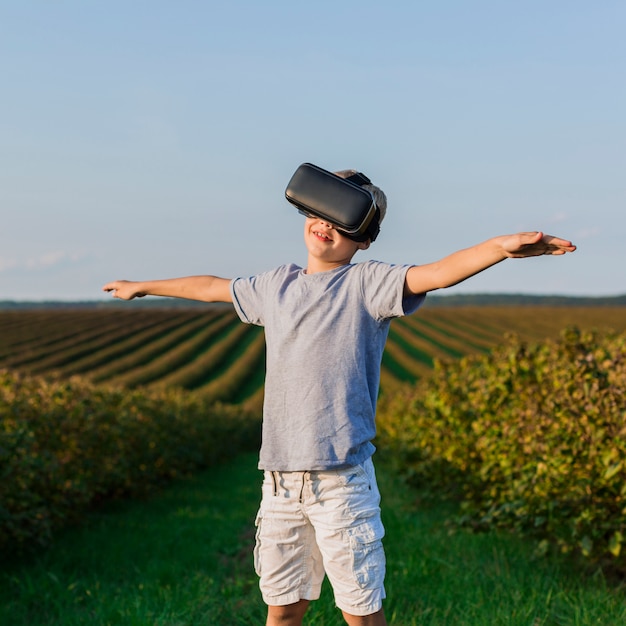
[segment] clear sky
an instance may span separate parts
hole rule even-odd
[[[108,280],[161,278],[206,273],[229,277],[254,274],[285,262],[305,263],[301,216],[284,200],[284,189],[295,168],[305,160],[332,170],[356,167],[387,192],[390,208],[378,241],[354,260],[373,258],[398,263],[425,263],[498,234],[537,229],[572,240],[580,249],[564,257],[506,261],[446,293],[485,292],[580,295],[626,294],[626,2],[613,0],[441,1],[336,1],[84,0],[2,0],[0,10],[0,300],[80,300],[107,298],[99,289]]]

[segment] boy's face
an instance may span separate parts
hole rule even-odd
[[[355,253],[359,250],[364,250],[368,248],[370,242],[356,242],[343,235],[328,222],[316,217],[305,217],[304,236],[305,242],[309,255],[309,261],[313,260],[319,263],[327,264],[334,267],[350,263]]]

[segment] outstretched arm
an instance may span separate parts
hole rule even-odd
[[[424,293],[457,284],[508,258],[522,258],[545,255],[560,255],[573,251],[577,248],[569,241],[539,232],[524,232],[496,237],[469,248],[458,251],[436,262],[424,265],[411,267],[406,274],[405,295]]]
[[[230,291],[230,280],[213,276],[192,276],[188,277],[150,281],[131,281],[121,280],[110,282],[103,286],[103,291],[112,292],[113,297],[127,300],[148,295],[171,297],[210,302],[232,302],[232,297]]]

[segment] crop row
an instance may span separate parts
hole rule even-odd
[[[58,528],[78,521],[92,504],[118,496],[141,495],[169,480],[218,463],[244,450],[257,449],[261,430],[258,414],[250,414],[238,407],[216,405],[173,389],[157,391],[111,389],[76,378],[65,381],[50,381],[45,378],[0,370],[0,527],[0,552],[33,548],[48,542]]]
[[[432,377],[382,398],[378,416],[379,443],[409,480],[440,494],[447,492],[463,499],[461,522],[478,529],[511,528],[537,536],[540,553],[555,545],[560,551],[580,553],[598,563],[609,562],[624,575],[626,568],[626,333],[618,334],[581,331],[571,327],[563,331],[558,339],[528,344],[514,337],[486,355],[474,355],[444,364],[439,362]]]
[[[53,375],[63,378],[79,375],[95,382],[125,387],[178,387],[195,391],[203,397],[229,402],[257,404],[262,396],[264,357],[262,330],[257,327],[241,324],[232,309],[216,306],[185,308],[130,307],[107,307],[90,309],[0,312],[0,367],[35,374]],[[533,341],[556,337],[564,327],[575,325],[581,328],[626,331],[626,313],[622,308],[583,307],[426,307],[415,314],[393,321],[382,365],[382,388],[391,390],[403,382],[413,382],[429,374],[435,361],[457,360],[463,356],[486,353],[502,342],[506,334],[516,334],[522,339]]]

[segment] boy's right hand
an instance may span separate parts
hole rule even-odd
[[[147,294],[139,289],[139,283],[131,281],[121,280],[113,281],[103,286],[103,291],[108,292],[113,292],[113,297],[126,300],[130,300],[136,297],[143,297]]]

